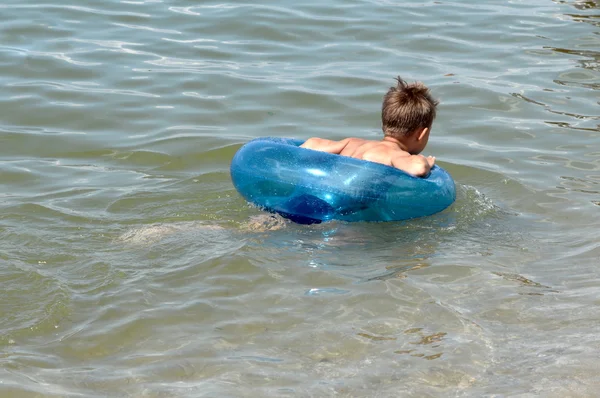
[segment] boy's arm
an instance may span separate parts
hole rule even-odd
[[[400,155],[392,158],[392,166],[393,166],[410,174],[419,177],[426,177],[429,173],[435,162],[435,157],[430,156],[426,157],[419,155]]]
[[[300,147],[334,154],[338,154],[345,148],[349,141],[349,139],[345,139],[340,141],[335,141],[313,137],[304,142]]]

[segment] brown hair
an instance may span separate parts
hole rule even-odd
[[[382,107],[382,128],[384,135],[399,138],[410,136],[413,132],[419,128],[431,127],[436,115],[436,107],[439,102],[431,96],[428,88],[422,82],[417,82],[408,84],[398,76],[396,80],[398,83],[396,87],[391,87],[384,97]]]

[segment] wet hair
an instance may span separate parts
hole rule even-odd
[[[416,82],[408,84],[398,76],[397,79],[397,86],[390,88],[384,97],[382,107],[382,129],[385,136],[390,136],[399,139],[409,136],[419,128],[430,128],[436,115],[436,107],[439,102],[431,96],[428,88],[422,82]]]

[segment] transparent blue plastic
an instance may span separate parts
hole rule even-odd
[[[392,167],[348,157],[299,148],[303,141],[293,139],[268,137],[255,139],[242,146],[233,157],[230,169],[232,181],[236,189],[246,200],[271,212],[278,213],[291,220],[303,224],[317,223],[330,220],[359,221],[395,221],[427,216],[442,211],[455,201],[455,184],[450,175],[439,166],[434,166],[428,178],[418,178]]]

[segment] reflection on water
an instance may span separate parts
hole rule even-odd
[[[581,10],[583,10],[595,8],[600,8],[600,3],[596,0],[587,0],[589,1],[583,0],[576,0],[573,2],[573,6]]]

